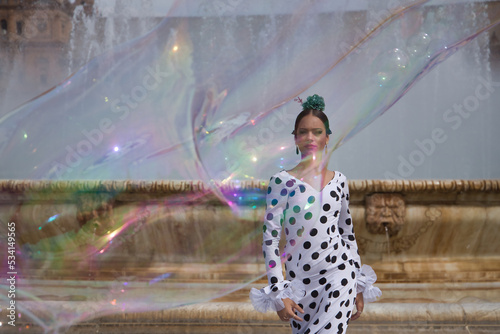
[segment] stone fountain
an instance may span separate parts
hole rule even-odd
[[[499,180],[392,181],[356,180],[349,183],[351,194],[351,209],[362,260],[375,269],[383,296],[378,302],[367,305],[363,318],[351,326],[351,333],[411,333],[425,328],[430,331],[462,333],[492,333],[499,330],[500,308],[500,247],[496,240],[500,209],[500,184]],[[231,226],[231,239],[240,240],[259,230],[264,209],[250,209],[256,203],[248,203],[249,216],[235,225],[229,208],[221,203],[202,183],[190,181],[160,182],[36,182],[6,181],[1,184],[0,220],[15,221],[20,228],[18,242],[27,251],[30,245],[38,245],[58,234],[67,235],[72,231],[94,227],[95,235],[104,234],[124,210],[137,213],[133,234],[121,240],[122,246],[111,251],[93,268],[91,258],[85,266],[44,267],[44,259],[33,257],[22,264],[24,277],[35,282],[30,292],[48,304],[72,305],[89,303],[84,292],[68,286],[63,289],[69,291],[62,299],[57,297],[59,289],[72,280],[114,281],[118,271],[123,276],[146,276],[153,270],[159,273],[168,270],[178,282],[207,284],[229,282],[264,272],[258,236],[252,239],[250,244],[237,260],[222,266],[216,258],[210,257],[210,243],[206,243],[204,270],[199,269],[199,254],[191,246],[197,243],[201,234],[216,241],[225,238],[224,227]],[[247,333],[288,332],[287,326],[280,323],[272,313],[264,315],[253,311],[248,299],[248,289],[266,284],[265,277],[238,290],[207,302],[160,311],[102,316],[74,324],[70,331],[76,333],[91,330],[114,331],[118,326],[125,331],[140,329],[152,333],[167,329],[173,333],[235,332]],[[204,200],[195,206],[164,206],[170,218],[169,223],[154,218],[155,209],[171,197],[188,198],[194,194],[203,195]],[[226,185],[226,189],[264,195],[266,187],[265,182],[249,182],[242,184]],[[64,216],[42,234],[29,227],[38,225],[41,217],[51,217],[55,211]],[[26,301],[27,308],[32,306],[34,314],[41,312],[34,301]],[[29,317],[24,317],[18,322],[36,329]]]

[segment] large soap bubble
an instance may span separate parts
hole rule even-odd
[[[18,258],[28,275],[36,269],[41,273],[61,270],[68,274],[60,289],[54,280],[23,276],[21,264],[19,292],[25,300],[19,309],[48,331],[57,331],[77,322],[112,313],[150,311],[205,301],[224,295],[259,277],[262,273],[245,269],[260,242],[260,226],[256,208],[262,207],[261,183],[251,189],[238,187],[238,182],[263,179],[280,168],[293,166],[296,161],[291,133],[295,117],[300,108],[293,98],[317,93],[324,96],[333,131],[329,146],[333,150],[379,117],[407,92],[416,81],[466,43],[499,22],[499,17],[487,17],[487,6],[469,2],[417,1],[407,0],[389,8],[385,2],[371,3],[367,9],[351,3],[289,1],[263,5],[234,2],[221,7],[206,2],[201,5],[185,2],[176,4],[160,25],[146,35],[120,45],[96,57],[56,87],[12,111],[0,119],[0,174],[2,179],[67,180],[198,180],[206,187],[199,191],[146,200],[129,206],[120,186],[104,192],[103,199],[89,198],[88,210],[80,204],[80,225],[74,225],[70,217],[76,213],[64,206],[43,210],[28,201],[4,215],[2,222],[36,216],[39,223],[19,226]],[[233,269],[239,266],[243,269],[223,283],[211,279],[210,273]],[[123,270],[105,271],[107,266],[128,253],[130,260],[119,265]],[[201,226],[209,213],[220,218],[221,226]],[[217,210],[208,205],[213,199],[209,193],[214,193],[222,204]],[[154,247],[162,247],[163,258],[155,258]],[[83,198],[79,188],[66,195]],[[187,220],[198,227],[191,231],[183,225]],[[166,264],[156,269],[151,257]],[[76,287],[86,285],[84,296]],[[164,236],[174,243],[164,246]],[[187,263],[197,264],[195,273]],[[91,277],[81,282],[81,273]],[[102,188],[89,186],[90,192]]]

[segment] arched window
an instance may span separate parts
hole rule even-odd
[[[22,35],[23,29],[23,22],[21,21],[17,21],[16,23],[17,33],[18,35]]]
[[[1,20],[0,21],[0,27],[2,31],[3,34],[6,34],[8,30],[8,27],[7,20],[3,19]]]

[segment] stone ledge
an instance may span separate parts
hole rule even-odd
[[[274,312],[263,314],[255,311],[250,303],[244,302],[207,302],[177,308],[137,313],[124,313],[102,316],[75,325],[76,327],[93,325],[114,325],[118,326],[155,325],[167,326],[172,325],[193,325],[197,324],[207,326],[232,326],[246,324],[251,325],[279,327],[283,324],[277,318]],[[469,325],[478,326],[495,326],[500,324],[500,303],[372,303],[366,305],[362,317],[352,325],[388,325],[392,326],[401,325],[465,326]],[[23,307],[37,315],[41,310],[37,311],[36,302],[23,302]],[[91,302],[74,302],[79,304],[79,308],[93,309]],[[27,317],[18,319],[19,324],[31,322]],[[45,308],[52,308],[57,302],[46,302]],[[0,315],[5,316],[5,310],[1,310]],[[63,302],[70,307],[68,302]]]
[[[423,303],[419,304],[397,303],[373,303],[366,306],[362,317],[355,324],[390,325],[388,324],[433,325],[500,325],[500,303]],[[256,323],[274,325],[281,324],[273,311],[263,314],[255,311],[250,303],[227,302],[223,303],[212,303],[208,302],[167,310],[151,312],[112,315],[92,320],[92,323],[104,324],[109,322],[114,323],[141,323],[152,322],[165,324],[178,323],[227,324]]]

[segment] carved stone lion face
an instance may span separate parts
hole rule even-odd
[[[405,203],[403,197],[398,194],[377,193],[366,197],[366,205],[365,216],[366,226],[369,232],[376,234],[385,234],[387,228],[390,236],[396,235],[404,224],[405,212]]]

